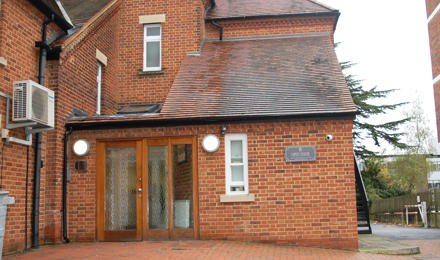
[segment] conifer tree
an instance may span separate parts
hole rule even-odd
[[[400,139],[406,134],[398,130],[400,126],[407,122],[409,118],[386,122],[374,123],[368,120],[373,116],[382,115],[403,105],[407,104],[406,102],[393,104],[379,105],[372,104],[372,100],[385,98],[396,89],[382,90],[377,90],[376,86],[368,90],[366,90],[362,84],[362,80],[358,80],[352,75],[345,71],[355,65],[351,62],[342,62],[341,66],[345,76],[346,81],[357,109],[358,113],[354,122],[353,131],[353,139],[355,155],[358,157],[365,158],[375,155],[375,152],[368,149],[365,145],[365,140],[371,139],[378,148],[385,142],[386,142],[397,148],[404,149],[409,147]]]

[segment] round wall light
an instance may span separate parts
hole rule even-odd
[[[90,149],[90,145],[88,141],[84,139],[78,139],[73,145],[73,152],[78,156],[84,156],[88,154]]]
[[[218,137],[212,134],[208,134],[210,135],[205,136],[202,142],[202,146],[205,151],[210,153],[215,152],[219,149],[220,145],[220,141]]]

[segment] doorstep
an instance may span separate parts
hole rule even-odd
[[[358,252],[369,253],[382,254],[391,255],[406,255],[419,254],[420,252],[419,247],[406,245],[396,241],[390,240],[380,236],[367,234],[360,234],[359,237],[359,247]]]

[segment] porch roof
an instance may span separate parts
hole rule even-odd
[[[274,116],[356,112],[355,106],[338,62],[330,36],[326,35],[301,36],[297,35],[283,38],[251,39],[207,42],[203,48],[200,56],[186,56],[184,61],[164,104],[161,115],[166,118],[217,117],[246,116]]]

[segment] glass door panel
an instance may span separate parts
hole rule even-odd
[[[125,230],[136,230],[137,215],[136,214],[136,186],[137,174],[136,169],[137,165],[136,156],[136,147],[126,147],[118,148],[108,147],[106,150],[106,156],[105,160],[106,164],[105,179],[105,197],[104,201],[105,223],[104,229],[112,231]]]
[[[142,188],[141,178],[142,166],[142,144],[138,141],[132,141],[120,142],[117,141],[113,142],[97,142],[97,215],[98,241],[125,241],[138,240],[142,239],[142,214],[141,210]]]
[[[180,144],[178,145],[172,145],[172,172],[173,176],[172,181],[172,188],[173,194],[172,198],[173,206],[173,229],[188,229],[193,228],[193,186],[192,145],[190,144]]]
[[[164,145],[165,146],[148,146],[148,188],[149,222],[148,220],[150,230],[157,229],[168,229],[169,224],[168,220],[169,216],[168,207],[168,195],[169,191],[168,186],[168,146]]]

